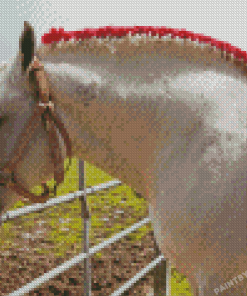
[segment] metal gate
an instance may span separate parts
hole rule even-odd
[[[45,204],[36,204],[28,206],[12,211],[7,212],[0,217],[0,225],[5,222],[30,213],[41,212],[45,209],[63,203],[70,202],[77,198],[79,198],[81,202],[81,217],[83,220],[84,225],[83,230],[83,252],[48,272],[17,290],[5,296],[21,296],[34,290],[45,283],[79,263],[82,262],[84,269],[84,291],[82,296],[91,296],[91,274],[90,257],[104,248],[114,243],[151,221],[148,217],[126,229],[120,232],[96,246],[89,248],[90,215],[87,204],[87,194],[91,194],[100,191],[121,185],[121,181],[115,180],[95,186],[90,188],[86,188],[85,183],[85,177],[84,162],[79,159],[79,191],[55,198],[49,199]],[[119,296],[132,287],[138,280],[147,275],[147,273],[156,267],[154,274],[154,296],[171,296],[171,289],[170,285],[171,269],[170,263],[161,254],[156,246],[156,252],[157,258],[154,260],[119,288],[113,292],[110,296]]]

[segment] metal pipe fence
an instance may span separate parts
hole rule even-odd
[[[84,291],[82,296],[91,296],[91,268],[90,259],[92,255],[118,241],[122,238],[135,231],[144,225],[150,222],[150,218],[146,218],[141,221],[136,223],[94,247],[90,248],[89,247],[90,213],[87,204],[87,194],[92,194],[104,190],[113,188],[122,184],[120,180],[115,180],[95,186],[86,189],[85,182],[85,177],[84,162],[79,160],[79,191],[55,198],[49,200],[45,203],[28,206],[12,211],[7,212],[0,217],[0,225],[5,222],[34,212],[41,212],[45,209],[63,203],[71,202],[77,198],[79,198],[81,202],[81,215],[83,226],[83,239],[82,253],[65,262],[24,286],[5,296],[21,296],[34,290],[40,286],[76,265],[82,262],[84,270]],[[110,295],[111,296],[117,296],[121,295],[128,290],[143,277],[156,267],[154,274],[154,296],[171,296],[170,277],[171,279],[171,269],[170,262],[161,255],[156,244],[156,252],[157,258],[155,259],[138,273]]]

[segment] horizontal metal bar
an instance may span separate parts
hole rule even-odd
[[[18,217],[30,214],[36,212],[40,212],[47,208],[55,206],[61,203],[64,203],[71,202],[75,199],[81,197],[79,196],[84,195],[84,191],[75,191],[74,193],[70,193],[65,196],[61,196],[56,198],[50,198],[47,202],[43,203],[37,203],[33,205],[17,209],[18,210],[9,211],[0,216],[0,226],[2,225],[1,224],[7,221],[12,220]],[[86,189],[86,194],[92,194],[98,191],[100,191],[121,185],[121,181],[117,180],[114,180],[95,186]]]
[[[23,287],[7,295],[8,296],[21,296],[34,290],[41,285],[45,283],[54,278],[60,274],[66,271],[86,258],[90,257],[94,254],[98,252],[102,249],[112,244],[134,231],[146,224],[150,222],[150,218],[146,218],[141,221],[135,224],[123,231],[115,235],[104,242],[94,247],[89,249],[89,253],[88,254],[84,253],[80,253],[80,254],[65,262],[59,266],[46,273],[38,278],[34,279],[31,283],[27,284]]]
[[[130,289],[137,281],[143,277],[158,264],[163,260],[165,260],[164,256],[162,255],[159,256],[159,257],[154,260],[149,264],[133,277],[124,284],[118,289],[109,296],[117,296],[122,295],[125,291]]]
[[[134,231],[146,224],[152,221],[150,220],[149,216],[141,221],[132,225],[132,226],[124,230],[110,238],[104,242],[99,244],[96,246],[90,249],[89,252],[91,255],[98,252],[102,249],[116,242],[120,239],[124,237]]]

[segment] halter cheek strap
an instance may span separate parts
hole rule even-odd
[[[28,191],[17,179],[14,172],[19,162],[23,159],[24,153],[23,153],[27,146],[34,131],[41,122],[48,134],[49,150],[50,155],[54,168],[54,178],[56,183],[53,192],[56,195],[56,187],[64,181],[64,161],[62,155],[62,149],[60,148],[59,135],[59,132],[62,137],[66,148],[66,156],[69,157],[70,163],[72,155],[71,142],[67,131],[58,115],[54,111],[54,105],[52,101],[52,97],[50,93],[48,80],[42,64],[41,65],[36,57],[33,62],[29,67],[29,76],[32,72],[34,76],[34,82],[35,94],[37,101],[34,112],[25,126],[23,131],[19,137],[19,141],[15,144],[11,160],[2,167],[0,171],[0,185],[13,190],[19,194],[27,198],[34,203],[43,203],[49,198],[50,190],[48,186],[44,183],[42,183],[44,192],[39,196],[36,195]]]

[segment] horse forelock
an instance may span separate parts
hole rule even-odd
[[[64,53],[71,53],[76,56],[81,53],[88,53],[96,56],[102,56],[109,55],[118,59],[129,58],[135,55],[152,54],[156,53],[165,56],[195,63],[202,63],[208,65],[220,64],[225,63],[232,67],[236,68],[247,75],[247,53],[229,43],[223,42],[208,36],[187,31],[163,27],[104,27],[96,29],[85,29],[81,31],[73,31],[65,32],[63,28],[57,30],[53,28],[46,34],[42,35],[42,43],[37,50],[37,55],[42,59],[50,58],[48,56],[57,56]]]

